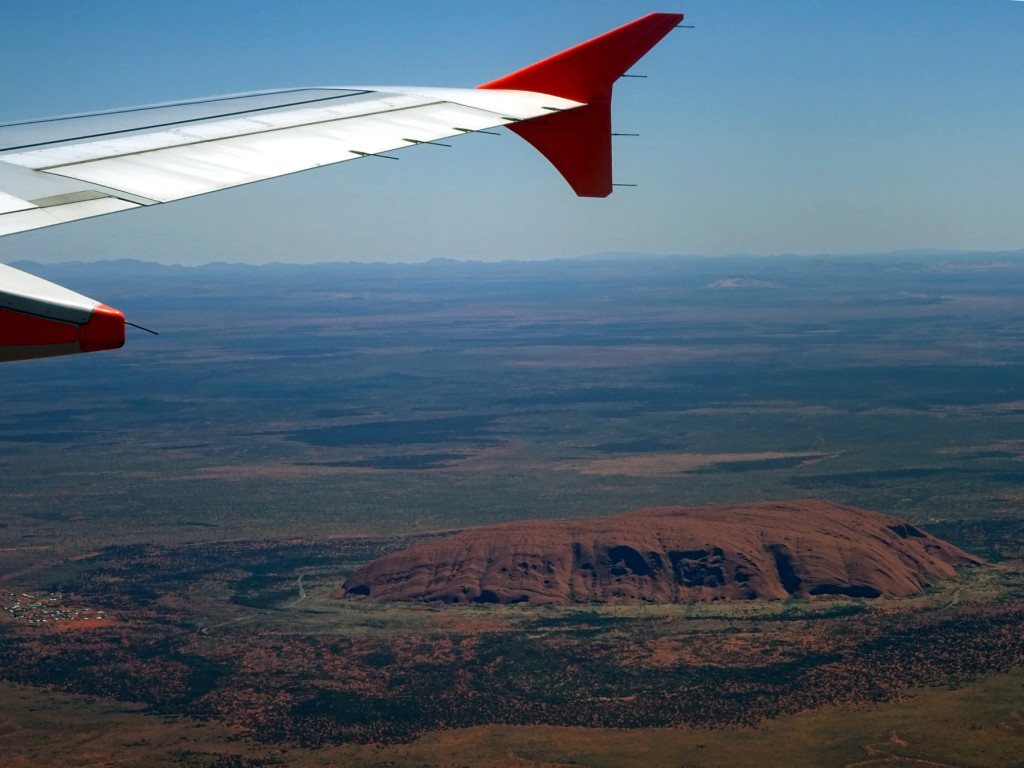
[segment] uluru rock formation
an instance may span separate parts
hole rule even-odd
[[[529,521],[476,528],[384,556],[355,571],[345,583],[344,594],[393,601],[409,600],[466,603],[698,602],[724,599],[741,600],[838,595],[857,597],[906,596],[918,593],[933,582],[953,577],[956,567],[980,563],[977,559],[896,517],[821,501],[803,500],[710,507],[668,507],[644,509],[610,518],[568,521]]]

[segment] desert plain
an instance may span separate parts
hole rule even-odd
[[[13,364],[4,369],[0,440],[0,748],[17,768],[60,766],[524,765],[667,766],[765,765],[856,765],[1008,766],[1024,762],[1024,509],[1024,316],[1019,307],[1024,271],[1023,255],[920,252],[866,256],[692,259],[630,255],[536,263],[166,267],[129,261],[30,268],[90,295],[104,295],[161,337],[135,336],[117,353]],[[373,600],[344,594],[348,578],[378,558],[496,524],[603,520],[644,508],[748,504],[806,498],[889,515],[966,553],[972,561],[906,595],[780,593],[753,600],[593,599],[558,604]]]

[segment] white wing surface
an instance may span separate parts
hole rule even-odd
[[[387,152],[580,107],[580,103],[552,95],[508,90],[404,88],[314,88],[232,96],[198,102],[133,109],[129,111],[0,126],[0,234],[8,234],[81,218],[176,200],[326,165]]]
[[[580,196],[605,197],[612,191],[610,109],[613,82],[679,23],[683,15],[654,13],[504,77],[473,89],[401,87],[312,87],[250,93],[0,125],[0,236],[181,199],[331,164],[377,155],[505,125],[543,152]],[[0,361],[117,348],[124,343],[124,316],[117,310],[0,264]]]

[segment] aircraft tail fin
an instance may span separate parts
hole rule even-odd
[[[484,89],[523,90],[549,94],[584,103],[586,106],[507,126],[542,153],[559,171],[580,197],[607,197],[612,191],[611,102],[613,83],[618,79],[683,19],[683,14],[653,13],[515,72],[477,87]]]

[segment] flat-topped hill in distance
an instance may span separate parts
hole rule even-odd
[[[773,600],[821,595],[847,595],[853,597],[903,597],[918,594],[933,582],[954,577],[956,567],[979,564],[979,560],[895,517],[815,499],[720,506],[648,508],[605,519],[564,521],[528,521],[480,527],[379,558],[353,573],[345,582],[345,595],[391,601],[434,601],[457,603],[703,602],[717,600]]]

